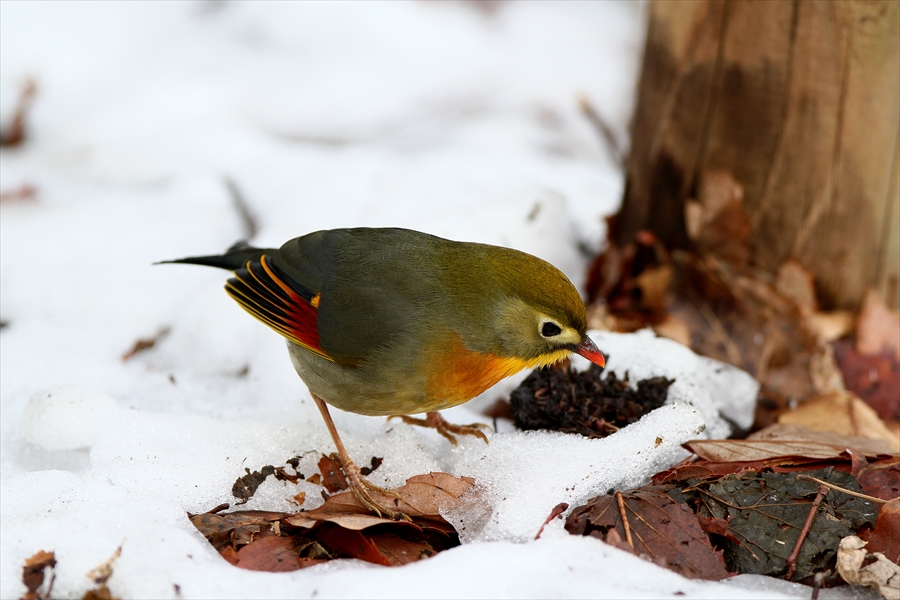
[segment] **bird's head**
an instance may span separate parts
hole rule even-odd
[[[493,328],[498,346],[498,353],[523,359],[527,367],[546,366],[567,358],[573,352],[604,368],[606,358],[587,335],[587,320],[585,306],[577,290],[564,274],[547,262],[529,255],[516,253],[513,258],[506,257],[503,264],[508,268],[502,269],[496,281],[502,292],[495,299],[493,305]]]

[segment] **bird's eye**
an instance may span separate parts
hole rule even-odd
[[[555,323],[548,321],[543,324],[541,330],[541,334],[545,337],[553,337],[559,335],[562,331],[560,327]]]

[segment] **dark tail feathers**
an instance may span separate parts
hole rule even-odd
[[[233,271],[244,266],[248,261],[266,254],[276,252],[276,249],[265,249],[255,248],[243,241],[239,241],[227,250],[224,254],[206,256],[190,257],[179,259],[162,261],[153,264],[173,264],[177,263],[192,264],[215,267]]]

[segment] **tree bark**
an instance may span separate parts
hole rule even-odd
[[[867,287],[876,287],[891,306],[900,307],[900,1],[847,1],[696,0],[675,2],[657,1],[649,5],[649,26],[628,163],[626,192],[612,241],[624,246],[640,228],[652,230],[670,247],[687,247],[690,243],[685,226],[685,202],[697,197],[705,173],[727,171],[743,190],[743,207],[751,222],[750,238],[754,264],[773,274],[786,259],[794,257],[814,273],[823,307],[857,309]]]

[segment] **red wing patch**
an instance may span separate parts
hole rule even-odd
[[[318,306],[320,295],[291,280],[283,275],[265,254],[258,259],[250,260],[241,268],[234,271],[235,277],[228,280],[225,288],[227,293],[252,315],[286,338],[327,359],[332,360],[320,347],[317,325]]]

